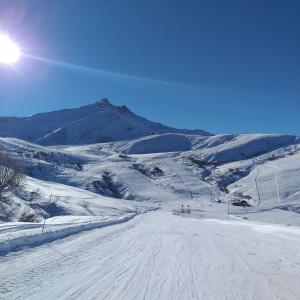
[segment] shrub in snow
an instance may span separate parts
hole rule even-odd
[[[20,188],[22,182],[24,178],[19,162],[14,159],[6,152],[5,152],[3,148],[0,148],[0,201],[4,201],[8,199],[10,195],[10,192],[19,188]]]
[[[35,211],[31,209],[27,206],[25,206],[23,211],[18,219],[19,222],[39,222],[40,220],[38,216],[35,212]]]

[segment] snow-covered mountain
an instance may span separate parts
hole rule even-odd
[[[206,136],[210,134],[202,130],[193,130],[177,129],[166,126],[159,123],[152,122],[133,113],[125,106],[118,106],[112,105],[107,99],[103,99],[95,103],[78,108],[37,114],[32,116],[19,118],[15,117],[0,117],[0,136],[9,137],[14,137],[45,145],[72,145],[87,144],[125,140],[156,134],[171,133],[198,134]]]
[[[111,199],[113,204],[116,198],[124,201],[146,203],[164,202],[175,203],[193,198],[197,203],[208,200],[216,205],[215,210],[224,213],[224,203],[230,201],[246,200],[255,210],[260,200],[260,209],[272,210],[276,208],[281,214],[286,209],[290,211],[284,222],[292,222],[293,216],[298,216],[300,187],[300,137],[288,135],[249,134],[208,136],[177,133],[164,133],[123,141],[78,145],[43,146],[13,138],[0,138],[0,145],[15,157],[21,160],[28,179],[25,192],[17,196],[16,201],[21,197],[21,201],[18,209],[21,214],[23,202],[35,210],[39,207],[38,213],[47,214],[47,200],[51,193],[60,200],[56,202],[57,208],[56,214],[99,214],[99,208],[94,206],[96,202],[102,207]],[[37,190],[42,205],[31,201],[31,193],[35,194]],[[62,186],[48,188],[54,183]],[[258,216],[257,212],[250,217]],[[87,198],[83,202],[79,198]],[[80,189],[80,194],[75,189]],[[61,189],[67,192],[61,193]],[[75,195],[74,199],[69,195]]]
[[[299,299],[299,290],[300,205],[300,138],[292,135],[261,134],[219,135],[212,136],[170,129],[135,116],[125,108],[115,107],[104,101],[78,111],[56,112],[48,128],[62,122],[61,128],[46,135],[42,127],[41,139],[35,132],[35,139],[39,144],[11,137],[0,137],[0,146],[21,163],[25,177],[21,190],[14,190],[11,198],[0,202],[0,282],[0,299],[67,299],[72,298],[99,299]],[[105,131],[115,142],[85,144],[100,137],[96,134]],[[108,122],[94,135],[85,136],[88,130],[93,131],[99,119]],[[130,136],[126,129],[129,120],[136,120]],[[70,122],[65,126],[60,118],[67,115]],[[45,116],[32,117],[38,125]],[[148,125],[157,131],[147,131]],[[70,121],[81,115],[81,120]],[[121,118],[112,121],[117,115]]]
[[[39,215],[49,215],[47,204],[50,189],[60,200],[56,204],[55,214],[82,215],[99,214],[105,207],[106,215],[109,210],[106,206],[110,198],[113,206],[118,210],[121,206],[116,205],[115,199],[154,203],[156,202],[185,201],[191,197],[220,203],[217,210],[222,209],[222,202],[247,200],[248,205],[255,207],[259,204],[273,208],[279,204],[291,205],[293,211],[298,211],[298,197],[300,193],[300,165],[299,161],[300,137],[291,135],[261,134],[243,134],[211,135],[201,130],[180,130],[149,121],[132,113],[126,106],[114,106],[108,100],[104,99],[93,104],[79,108],[39,114],[26,118],[1,118],[0,134],[6,136],[0,139],[0,145],[13,156],[22,161],[24,172],[28,177],[23,194],[16,195],[15,203],[19,203],[15,209],[20,215],[24,203]],[[38,194],[39,203],[28,202],[31,198],[31,193]],[[132,210],[131,204],[126,203],[126,209]],[[67,194],[76,195],[71,201]],[[85,197],[90,200],[79,201]],[[56,188],[55,184],[63,185]],[[3,211],[8,209],[2,206]]]

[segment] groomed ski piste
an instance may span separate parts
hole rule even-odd
[[[1,299],[8,299],[299,299],[299,244],[300,232],[298,228],[233,220],[183,218],[173,215],[168,211],[161,210],[138,216],[128,222],[80,233],[61,240],[20,251],[1,258]]]
[[[196,132],[162,132],[134,138],[97,143],[71,145],[57,145],[54,131],[51,136],[43,138],[44,146],[17,138],[0,137],[0,144],[15,158],[21,161],[26,177],[21,190],[14,193],[10,201],[1,203],[0,244],[0,299],[236,299],[300,299],[300,293],[300,168],[300,138],[292,135],[271,135],[253,134],[231,135],[202,135]]]

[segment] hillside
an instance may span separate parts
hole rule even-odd
[[[161,202],[168,206],[173,206],[177,203],[191,201],[197,206],[204,201],[213,203],[212,213],[226,214],[227,202],[246,200],[251,206],[247,210],[232,206],[232,212],[238,214],[251,211],[254,213],[249,218],[259,215],[256,209],[279,210],[284,217],[280,222],[297,222],[299,206],[298,200],[300,181],[300,166],[299,159],[300,139],[295,136],[250,134],[234,135],[204,136],[168,133],[124,141],[86,145],[66,145],[47,147],[13,138],[0,138],[0,144],[15,157],[21,160],[25,172],[28,177],[25,191],[20,195],[16,195],[16,203],[21,203],[18,210],[20,215],[24,203],[36,211],[38,215],[47,215],[47,201],[51,193],[60,200],[56,202],[57,209],[54,214],[73,215],[78,213],[81,215],[102,214],[95,204],[110,201],[121,201],[132,208],[130,203],[137,201],[143,206],[153,203]],[[36,191],[40,194],[37,198],[38,203],[30,202],[30,195]],[[82,196],[78,197],[75,188],[79,188]],[[65,194],[57,192],[63,188],[67,190]],[[82,203],[78,204],[79,198],[87,198]],[[63,186],[48,188],[56,183]],[[266,218],[264,214],[258,218],[262,221]],[[67,197],[66,194],[77,195]],[[256,178],[259,184],[256,188]]]

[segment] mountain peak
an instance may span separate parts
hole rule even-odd
[[[106,111],[116,111],[122,113],[127,113],[133,114],[129,108],[126,105],[120,106],[115,105],[110,102],[107,98],[104,98],[96,102],[96,105],[101,109],[99,110]]]
[[[97,101],[96,104],[101,107],[110,107],[114,105],[112,104],[111,103],[107,98],[106,98],[102,98],[102,99]]]
[[[104,98],[100,100],[95,103],[100,110],[103,111],[115,111],[118,107],[112,104],[107,98]]]

